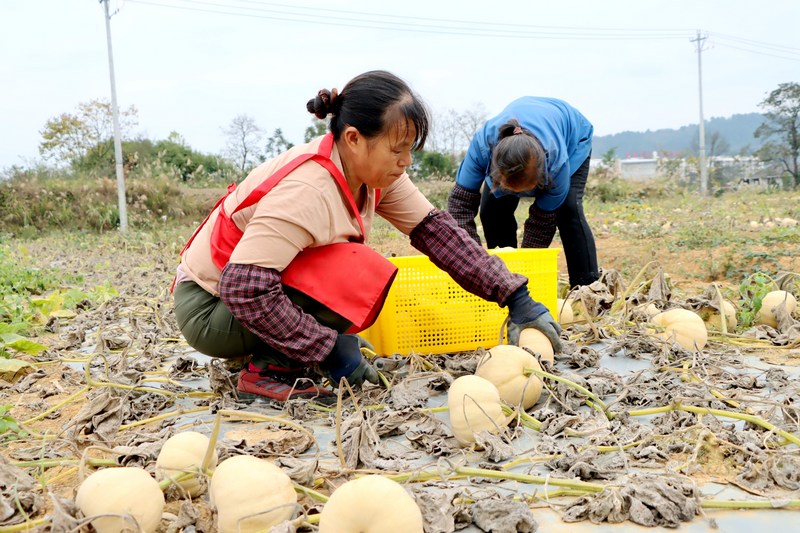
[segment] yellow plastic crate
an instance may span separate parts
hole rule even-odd
[[[389,293],[384,307],[375,324],[360,334],[372,343],[380,355],[419,353],[446,353],[475,350],[479,347],[489,348],[498,344],[501,326],[507,315],[507,309],[466,292],[446,273],[437,267],[425,256],[408,256],[389,259],[400,269]],[[490,250],[490,254],[500,256],[511,271],[528,276],[528,287],[533,298],[547,306],[553,316],[557,316],[558,249],[507,249],[502,251]]]

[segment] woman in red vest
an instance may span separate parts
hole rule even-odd
[[[411,244],[468,291],[510,309],[509,334],[529,326],[542,330],[558,350],[560,329],[544,306],[530,298],[525,277],[508,271],[501,259],[490,255],[454,222],[450,214],[434,208],[404,172],[412,162],[412,152],[423,148],[429,129],[429,114],[423,102],[401,79],[386,71],[371,71],[352,79],[341,92],[322,90],[307,103],[307,110],[322,120],[330,116],[330,133],[294,148],[255,168],[238,186],[232,186],[196,231],[182,252],[174,287],[175,315],[188,344],[200,352],[217,358],[253,357],[238,376],[239,397],[261,397],[281,401],[293,398],[332,397],[331,391],[317,384],[320,373],[337,385],[344,378],[351,384],[379,383],[377,372],[362,355],[363,340],[355,334],[374,322],[396,273],[395,266],[365,245],[376,213],[411,238]]]

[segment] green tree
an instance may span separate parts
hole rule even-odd
[[[286,140],[280,128],[277,128],[271,137],[269,137],[266,143],[263,160],[275,157],[294,146],[293,144]]]
[[[113,139],[113,119],[111,102],[101,99],[97,99],[78,104],[78,110],[75,114],[65,113],[49,119],[40,133],[43,139],[39,146],[39,151],[42,156],[58,163],[73,163],[82,159],[94,150],[103,149],[113,150],[113,144],[105,142]],[[119,117],[121,134],[124,139],[138,122],[137,111],[133,105],[125,109],[119,109]]]
[[[683,159],[673,158],[659,158],[657,165],[657,170],[659,174],[665,177],[670,181],[677,182],[682,176],[682,167],[684,163]]]
[[[617,176],[617,165],[616,148],[612,147],[602,154],[600,163],[594,170],[593,174],[600,179],[611,179]]]
[[[229,162],[221,157],[199,153],[188,146],[182,136],[174,132],[164,140],[155,141],[143,138],[123,141],[123,163],[126,174],[130,174],[134,177],[165,173],[169,175],[174,175],[184,182],[203,182],[224,180],[228,181],[237,179],[239,171]],[[99,176],[113,176],[114,170],[113,140],[109,140],[94,148],[86,155],[72,163],[75,169],[84,173]]]
[[[422,151],[424,152],[414,154],[415,162],[419,161],[415,166],[417,171],[416,173],[421,179],[454,177],[456,170],[456,163],[451,155],[433,151]]]
[[[798,160],[800,156],[800,84],[791,82],[779,84],[778,88],[774,90],[758,105],[765,110],[765,121],[754,133],[755,138],[762,138],[767,141],[759,151],[759,157],[766,161],[777,162],[785,172],[790,175],[794,188],[800,188],[800,164]]]
[[[312,125],[306,128],[304,135],[304,142],[308,143],[315,138],[325,134],[328,128],[328,121],[317,119],[315,116],[312,120]]]

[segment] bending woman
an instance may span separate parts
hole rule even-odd
[[[479,213],[488,248],[518,246],[515,212],[521,197],[535,197],[523,227],[522,248],[549,248],[558,227],[564,250],[571,286],[587,285],[600,278],[594,238],[583,211],[583,197],[589,171],[593,126],[580,112],[562,100],[527,96],[513,101],[498,115],[488,120],[474,136],[457,173],[455,186],[448,200],[448,210],[473,239],[480,243],[474,216]]]

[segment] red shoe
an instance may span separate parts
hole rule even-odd
[[[311,378],[301,370],[293,370],[270,365],[263,370],[249,363],[246,368],[240,371],[237,384],[239,400],[251,400],[262,398],[283,402],[292,399],[315,399],[321,403],[327,404],[335,402],[336,396],[331,390],[317,386]]]

